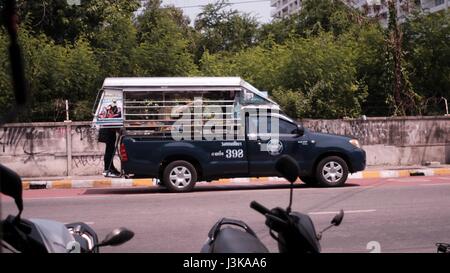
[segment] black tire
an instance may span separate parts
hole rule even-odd
[[[316,177],[319,186],[328,187],[338,187],[344,185],[347,179],[349,173],[347,163],[341,157],[337,156],[330,156],[321,160],[318,164],[316,170]]]
[[[299,177],[301,181],[305,183],[307,185],[313,187],[318,185],[318,182],[316,178],[314,177],[305,176],[301,176]]]
[[[174,192],[186,192],[191,191],[194,187],[197,180],[197,172],[194,166],[190,163],[186,161],[182,160],[177,160],[179,161],[174,161],[170,163],[164,168],[163,175],[163,184],[169,191]]]

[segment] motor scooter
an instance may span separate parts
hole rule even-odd
[[[291,157],[285,154],[276,161],[276,169],[280,175],[287,179],[290,183],[290,199],[288,207],[285,209],[278,207],[271,209],[267,208],[255,201],[250,202],[250,207],[263,215],[266,219],[265,224],[269,228],[271,237],[277,241],[279,252],[283,253],[287,252],[300,253],[321,253],[320,241],[324,232],[334,226],[340,226],[344,216],[344,211],[342,210],[333,218],[330,225],[317,234],[312,220],[307,214],[291,211],[293,191],[293,183],[298,179],[299,169],[297,162]],[[201,251],[203,253],[265,253],[269,252],[265,245],[261,242],[255,233],[245,222],[238,220],[226,218],[221,218],[211,229],[208,234],[208,238]]]
[[[22,181],[19,175],[10,169],[0,164],[0,192],[13,198],[19,211],[18,216],[9,215],[5,219],[0,221],[0,238],[1,244],[0,248],[1,252],[44,253],[94,253],[99,252],[99,248],[105,246],[115,246],[120,245],[130,240],[134,236],[133,232],[125,228],[117,228],[108,234],[103,241],[99,243],[96,232],[88,225],[82,222],[78,222],[67,224],[51,220],[43,219],[24,219],[21,215],[23,210],[22,187]]]

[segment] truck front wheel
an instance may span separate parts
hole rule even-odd
[[[331,187],[336,187],[344,185],[347,179],[349,173],[347,163],[341,157],[335,156],[328,156],[320,161],[316,169],[316,178],[320,186]]]
[[[187,192],[193,189],[197,180],[197,172],[194,166],[190,163],[182,160],[177,160],[179,161],[174,161],[169,164],[164,168],[163,177],[163,184],[172,192]]]

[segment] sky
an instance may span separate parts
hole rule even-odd
[[[265,23],[269,22],[271,18],[270,15],[272,9],[270,6],[270,0],[228,0],[232,4],[231,8],[236,9],[243,12],[248,13],[257,18],[260,23]],[[202,10],[201,6],[207,4],[216,2],[216,0],[162,0],[162,5],[174,5],[181,8],[187,16],[189,16],[191,20],[191,23],[193,23],[196,16]]]

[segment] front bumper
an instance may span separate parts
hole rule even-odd
[[[351,164],[350,172],[353,173],[364,170],[366,167],[366,152],[362,149],[358,149],[360,148],[356,149],[350,154],[350,166]]]

